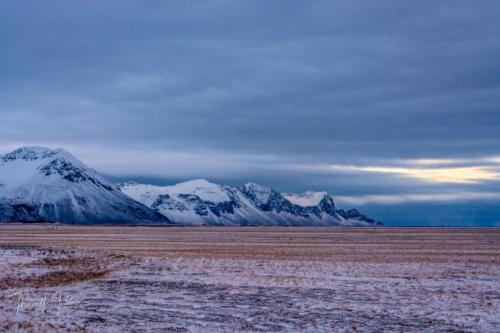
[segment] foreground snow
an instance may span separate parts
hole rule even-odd
[[[498,237],[457,235],[458,242],[450,242],[438,233],[415,237],[411,231],[403,236],[375,235],[377,239],[390,238],[369,249],[365,249],[369,237],[350,230],[338,237],[347,238],[345,249],[337,249],[335,245],[319,241],[305,244],[303,239],[331,237],[310,232],[295,231],[277,236],[282,240],[276,243],[273,232],[256,235],[251,231],[245,232],[252,241],[259,239],[262,245],[253,245],[240,238],[244,251],[226,244],[237,244],[239,235],[230,232],[213,241],[198,231],[182,230],[173,232],[179,240],[170,240],[170,232],[155,228],[151,231],[134,228],[130,231],[116,230],[117,237],[106,231],[99,233],[102,240],[114,239],[116,243],[108,242],[94,243],[98,251],[85,250],[81,245],[88,244],[86,238],[77,236],[38,237],[36,231],[30,234],[34,243],[54,239],[73,239],[79,250],[9,247],[0,248],[0,330],[53,331],[80,330],[121,332],[125,331],[220,332],[333,332],[402,332],[500,332],[500,270]],[[170,244],[167,251],[153,251],[159,238]],[[413,238],[420,243],[433,238],[438,242],[422,247],[413,247]],[[399,244],[404,240],[409,246],[404,254],[396,254]],[[273,238],[272,252],[261,250],[267,243],[265,238]],[[198,239],[198,246],[191,247],[185,243],[187,239]],[[123,248],[124,255],[116,253],[116,244],[129,244]],[[86,236],[95,242],[97,233],[86,230]],[[339,253],[335,258],[320,255],[332,251]],[[294,238],[301,243],[299,252],[293,247]],[[56,273],[66,271],[66,280]],[[317,242],[324,250],[316,253]],[[43,308],[39,302],[46,299]]]

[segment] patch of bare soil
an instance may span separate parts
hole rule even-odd
[[[18,251],[17,255],[25,258],[32,258],[28,262],[22,263],[13,262],[10,266],[13,268],[11,273],[5,272],[0,277],[0,289],[25,288],[39,288],[60,286],[68,284],[82,282],[96,279],[103,278],[111,272],[120,268],[116,265],[113,260],[119,257],[112,255],[107,255],[100,253],[94,253],[92,257],[85,254],[80,254],[73,250],[57,249],[34,247],[24,247],[7,246],[0,248],[9,251]]]

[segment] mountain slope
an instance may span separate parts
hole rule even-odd
[[[289,193],[282,193],[283,196],[292,203],[303,207],[309,207],[318,205],[323,198],[329,193],[325,192],[316,192],[308,191],[306,192],[301,194]]]
[[[246,184],[239,188],[232,188],[228,186],[214,184],[202,179],[198,179],[171,186],[159,186],[139,184],[131,182],[119,185],[120,190],[135,199],[156,210],[174,222],[185,224],[236,225],[285,225],[306,226],[310,225],[323,226],[333,225],[342,226],[363,226],[376,225],[375,221],[361,214],[356,210],[345,211],[336,209],[332,197],[325,192],[307,192],[303,194],[280,193],[270,188],[252,183]]]
[[[0,221],[54,221],[68,223],[88,224],[93,223],[118,223],[122,224],[155,223],[169,223],[168,219],[146,206],[125,195],[112,184],[103,178],[95,171],[85,165],[69,153],[61,149],[56,150],[40,147],[24,147],[0,157]]]

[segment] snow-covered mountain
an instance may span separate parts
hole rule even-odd
[[[154,210],[136,201],[124,194],[113,184],[106,180],[69,153],[61,149],[53,150],[41,147],[23,147],[5,155],[0,155],[0,221],[51,221],[82,224],[97,223],[143,224],[156,223],[170,223],[168,219]]]
[[[345,211],[336,209],[332,197],[325,192],[307,192],[302,194],[280,193],[270,188],[252,183],[246,184],[238,188],[215,184],[202,179],[194,180],[164,187],[132,183],[127,183],[115,186],[69,153],[61,149],[53,150],[41,147],[23,147],[5,155],[0,155],[0,221],[20,221],[24,222],[47,221],[81,224],[108,223],[119,224],[164,224],[173,223],[197,225],[207,224],[214,225],[325,225],[358,226],[376,225],[376,222],[354,210]]]
[[[302,194],[280,193],[270,188],[253,183],[249,183],[237,188],[211,183],[202,179],[198,179],[171,186],[157,186],[141,184],[130,182],[118,185],[121,191],[138,201],[156,210],[174,222],[185,224],[235,225],[294,225],[298,226],[315,225],[363,226],[376,225],[375,221],[361,214],[356,210],[345,211],[336,209],[332,197],[325,192],[307,192]]]

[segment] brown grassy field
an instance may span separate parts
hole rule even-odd
[[[292,332],[371,331],[420,332],[453,331],[492,332],[500,330],[500,229],[446,228],[325,228],[249,227],[113,227],[0,224],[0,314],[1,330],[63,331],[67,330],[102,331],[129,329],[139,331],[214,332],[260,332],[279,331]]]

